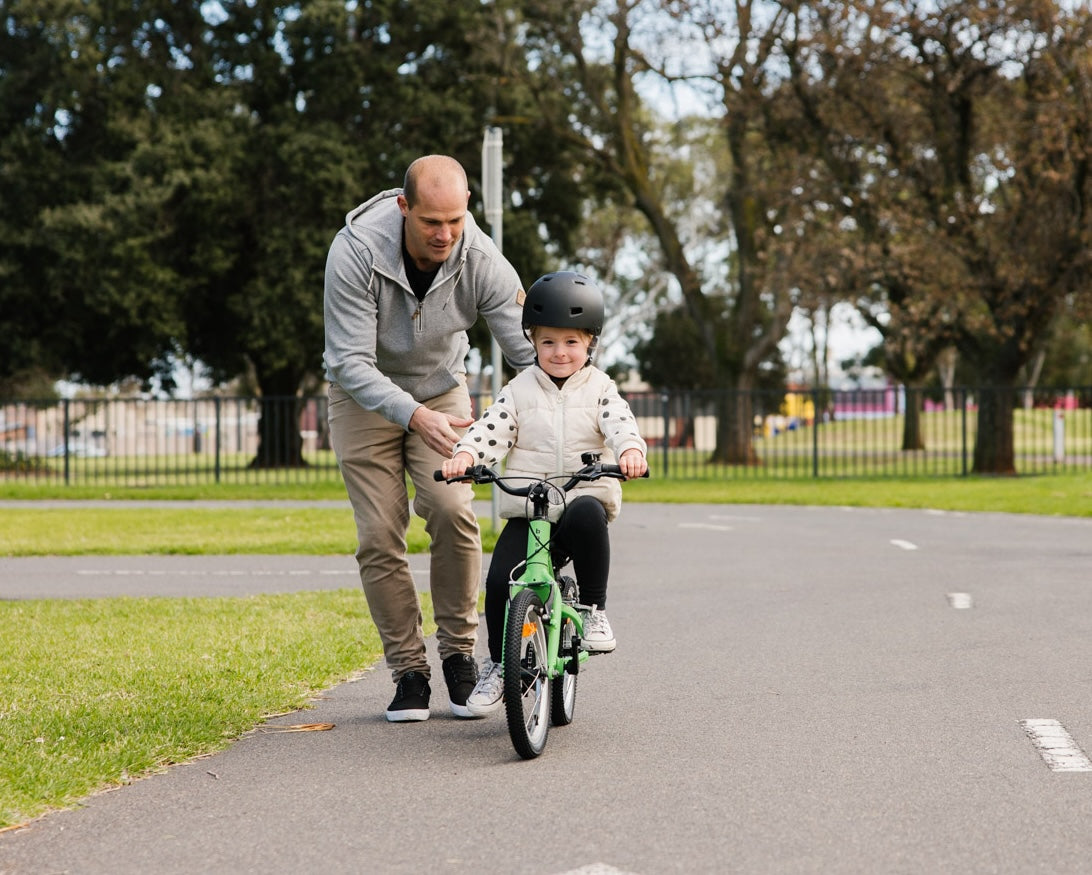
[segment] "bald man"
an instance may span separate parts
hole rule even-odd
[[[413,512],[423,517],[431,542],[430,586],[437,628],[437,645],[453,714],[471,718],[465,702],[478,678],[474,654],[478,624],[477,603],[481,572],[481,542],[469,484],[439,484],[432,479],[472,419],[464,364],[469,350],[467,330],[483,316],[510,366],[520,370],[533,363],[533,349],[521,330],[523,290],[517,273],[467,211],[470,196],[465,169],[452,157],[432,154],[415,160],[407,169],[403,188],[382,192],[347,214],[345,225],[332,242],[326,266],[324,303],[326,376],[329,382],[329,420],[332,443],[354,513],[358,539],[357,559],[362,585],[397,690],[385,716],[393,723],[428,719],[431,673],[424,641],[421,606],[406,557],[406,535],[410,518],[406,474],[414,484]]]

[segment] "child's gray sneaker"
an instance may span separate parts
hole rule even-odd
[[[494,712],[502,705],[504,685],[502,665],[487,659],[483,661],[481,672],[475,688],[467,699],[466,706],[468,711],[475,716],[484,716]]]
[[[584,649],[590,652],[609,652],[614,650],[616,646],[616,641],[610,624],[604,611],[598,610],[595,605],[584,615],[582,645]]]

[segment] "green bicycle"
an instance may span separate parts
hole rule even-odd
[[[570,475],[529,481],[527,477],[504,477],[486,466],[471,466],[462,476],[449,478],[447,482],[471,481],[478,484],[494,484],[509,495],[526,498],[531,506],[526,560],[512,572],[503,643],[504,702],[509,733],[517,753],[526,760],[540,756],[547,742],[550,725],[567,725],[573,721],[578,673],[590,654],[581,648],[583,612],[591,607],[580,604],[578,584],[572,576],[561,576],[550,549],[553,525],[549,518],[549,507],[564,502],[564,495],[581,482],[607,477],[626,480],[619,466],[600,463],[598,454],[586,453],[580,458],[584,467]],[[445,480],[439,470],[434,479]],[[517,479],[526,485],[512,485]]]

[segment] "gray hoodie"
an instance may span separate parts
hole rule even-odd
[[[327,258],[324,301],[325,349],[323,357],[327,379],[347,391],[362,408],[375,411],[406,429],[417,406],[460,385],[469,348],[467,330],[483,315],[510,366],[520,370],[533,364],[533,348],[522,332],[522,286],[516,272],[468,212],[463,235],[420,302],[407,281],[402,255],[403,217],[395,200],[401,189],[384,191],[347,214],[345,227],[336,235]]]

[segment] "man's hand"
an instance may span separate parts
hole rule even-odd
[[[445,457],[450,457],[458,437],[454,429],[469,427],[473,422],[472,418],[461,418],[432,410],[424,406],[419,406],[411,417],[409,424],[410,430],[418,434],[428,447]]]

